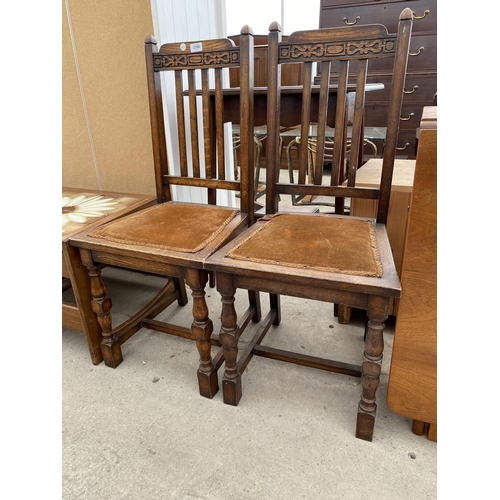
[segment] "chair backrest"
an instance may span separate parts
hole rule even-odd
[[[388,210],[408,55],[413,18],[411,10],[407,8],[401,13],[397,34],[389,34],[385,26],[378,24],[292,32],[286,42],[282,42],[279,24],[275,22],[270,25],[269,42],[268,139],[266,181],[266,213],[271,214],[277,212],[279,194],[329,196],[335,197],[335,213],[344,213],[343,199],[353,197],[378,199],[377,222],[386,223]],[[376,58],[394,58],[394,66],[390,100],[388,110],[381,182],[378,188],[355,187],[356,171],[359,166],[364,142],[363,131],[366,79],[369,61]],[[303,80],[301,85],[302,99],[301,137],[308,137],[309,123],[317,123],[317,154],[312,184],[307,182],[307,147],[300,148],[297,184],[279,182],[279,140],[280,122],[281,66],[291,63],[302,63]],[[322,185],[324,156],[327,126],[334,124],[335,136],[332,154],[332,170],[328,185]],[[333,63],[338,64],[339,77],[336,105],[329,104],[329,82],[330,70]],[[351,134],[348,140],[347,127],[351,119],[348,103],[348,93],[354,91],[355,95]],[[313,63],[322,71],[318,90],[313,88]],[[348,164],[346,158],[347,148],[351,149]],[[345,180],[346,165],[348,174]]]
[[[172,200],[172,185],[198,187],[207,190],[208,203],[216,204],[216,189],[240,191],[240,211],[248,214],[253,222],[254,159],[253,128],[253,34],[249,26],[242,28],[239,47],[227,38],[185,42],[166,43],[157,50],[157,42],[151,35],[146,38],[145,47],[156,185],[158,203]],[[225,162],[225,147],[224,123],[228,121],[224,108],[223,81],[229,77],[223,74],[224,68],[238,68],[240,80],[239,108],[241,138],[241,175],[239,181],[232,180]],[[170,128],[173,142],[177,140],[180,160],[179,166],[170,165],[168,160],[160,72],[174,72],[176,112],[176,125]],[[230,141],[227,148],[230,153],[232,148]]]
[[[268,67],[268,34],[264,35],[254,35],[254,83],[255,87],[268,87],[267,75]],[[297,85],[301,82],[300,71],[303,66],[299,64],[295,65],[291,64],[286,66],[283,70],[281,77],[281,84],[287,86],[292,86]],[[237,70],[230,69],[230,87],[240,87],[239,76]],[[227,36],[237,44],[235,45],[239,45],[240,35]],[[282,41],[286,41],[289,37],[282,34]]]

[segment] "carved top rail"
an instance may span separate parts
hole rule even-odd
[[[358,58],[360,54],[369,58],[394,57],[397,37],[395,34],[388,34],[386,27],[382,25],[371,25],[362,30],[356,30],[350,38],[349,33],[353,28],[336,28],[336,32],[342,32],[332,39],[331,29],[323,29],[325,42],[321,43],[321,32],[313,44],[308,39],[308,31],[304,31],[292,33],[287,42],[281,42],[279,46],[279,62],[285,62],[293,60],[298,62],[302,61],[307,62],[341,59]],[[337,44],[335,37],[339,40]]]
[[[177,43],[170,43],[162,45],[159,50],[154,56],[154,67],[155,71],[159,71],[171,69],[194,69],[205,68],[209,66],[214,68],[232,66],[236,67],[240,65],[240,53],[239,49],[231,39],[221,39],[219,40],[207,40],[195,42]]]

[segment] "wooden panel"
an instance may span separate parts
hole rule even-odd
[[[99,185],[94,163],[89,135],[79,83],[66,12],[66,7],[63,1],[62,34],[62,184],[80,186],[90,189],[98,189]]]
[[[147,34],[153,33],[150,2],[130,2],[125,9],[123,3],[118,0],[103,2],[92,0],[84,2],[69,0],[69,8],[77,56],[96,161],[94,165],[88,131],[81,123],[81,117],[73,117],[82,110],[81,95],[73,90],[65,96],[65,123],[73,124],[78,118],[78,128],[74,126],[63,132],[63,157],[72,159],[63,165],[64,184],[87,189],[96,189],[97,170],[104,190],[150,194],[155,193],[146,75],[144,56],[144,40]],[[75,61],[70,64],[70,55],[66,54],[62,77],[74,81]],[[65,39],[65,50],[72,46],[68,35]]]
[[[395,161],[392,184],[392,190],[400,192],[410,192],[411,194],[413,184],[415,168],[415,160],[406,160],[396,159]],[[371,159],[358,170],[357,179],[357,185],[369,187],[375,187],[380,183],[380,179],[382,164],[382,159],[376,157],[375,159]]]
[[[387,402],[392,411],[410,418],[433,424],[437,424],[437,120],[435,107],[426,107],[421,124],[420,139],[417,157],[413,192],[402,273],[402,294],[396,326],[388,389]]]

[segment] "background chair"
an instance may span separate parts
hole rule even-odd
[[[256,150],[255,169],[255,183],[254,190],[255,200],[256,200],[265,194],[265,184],[258,181],[261,167],[263,142],[267,135],[267,128],[264,124],[263,126],[254,127],[254,141]],[[239,124],[233,124],[232,127],[233,154],[234,160],[234,175],[235,179],[238,179],[239,173],[239,161],[237,152],[241,144],[240,135],[240,128]]]
[[[254,35],[254,83],[255,87],[268,87],[268,35]],[[265,183],[260,178],[260,173],[267,134],[267,123],[255,123],[254,132],[254,139],[257,152],[255,162],[255,200],[265,195]],[[301,64],[290,64],[284,71],[282,75],[282,86],[294,86],[299,84],[301,77]],[[233,124],[233,140],[235,156],[235,173],[237,166],[237,149],[239,145],[239,128],[238,124]],[[238,87],[240,82],[238,73],[234,70],[230,70],[230,87]],[[228,37],[234,41],[238,46],[240,42],[240,35],[233,35]],[[289,36],[283,35],[283,40],[287,40]]]
[[[237,405],[242,395],[241,375],[254,354],[361,378],[362,392],[358,407],[356,437],[372,441],[376,410],[376,392],[379,382],[384,344],[383,334],[390,298],[400,296],[401,288],[391,251],[385,224],[387,216],[412,22],[412,12],[407,7],[401,15],[397,34],[389,34],[383,25],[368,25],[294,32],[285,43],[280,40],[280,29],[277,23],[271,24],[269,39],[269,85],[266,216],[211,256],[204,267],[217,272],[217,288],[222,298],[221,328],[219,337],[224,349],[225,367],[223,379],[223,399],[226,404]],[[276,349],[261,344],[271,324],[279,325],[281,315],[279,293],[307,299],[346,304],[367,310],[368,326],[361,366]],[[297,184],[279,182],[278,177],[280,101],[280,66],[292,63],[303,63],[303,96],[301,136],[307,137],[310,122],[310,105],[312,63],[317,62],[321,70],[318,128],[318,150],[313,184],[307,183],[307,148],[301,148]],[[393,77],[380,186],[376,188],[356,188],[356,174],[363,136],[362,129],[367,68],[370,61],[377,58],[393,58]],[[234,303],[236,288],[256,289],[271,294],[271,310],[262,322],[257,333],[238,358],[238,340],[243,329],[238,326]],[[333,60],[341,66],[335,114],[335,135],[331,175],[327,185],[322,185],[323,154],[326,134],[330,66]],[[330,196],[335,199],[335,214],[279,213],[278,194]],[[354,197],[378,199],[377,220],[345,216],[342,201]],[[351,64],[354,70],[351,74],[357,81],[347,182],[343,185],[347,145],[347,114],[346,107],[347,85]]]
[[[253,163],[253,39],[251,29],[245,26],[241,33],[241,42],[239,48],[229,39],[206,40],[197,42],[169,43],[157,48],[157,41],[151,36],[146,37],[145,46],[157,198],[158,205],[91,231],[80,233],[70,240],[72,245],[79,248],[82,261],[89,271],[92,293],[92,308],[96,313],[103,332],[102,350],[106,366],[115,367],[122,361],[121,344],[142,327],[196,340],[201,362],[198,377],[201,394],[210,398],[218,389],[217,374],[210,353],[211,342],[218,343],[211,336],[213,328],[206,303],[204,289],[208,279],[203,263],[206,257],[254,222],[253,199],[254,174]],[[112,328],[111,303],[101,279],[98,262],[168,276],[175,289],[174,296],[165,289],[151,302],[148,317],[137,322],[137,316],[117,328]],[[231,180],[231,169],[224,159],[231,156],[230,138],[226,149],[223,89],[224,68],[240,68],[240,129],[241,181]],[[171,127],[172,141],[179,149],[180,165],[173,165],[168,161],[160,76],[162,72],[172,72],[176,90],[176,127]],[[188,300],[183,287],[184,280],[193,292],[193,322],[190,328],[164,323],[154,318],[172,301],[184,306]],[[175,188],[184,187],[200,188],[206,203],[175,202]],[[217,190],[235,191],[240,193],[240,210],[217,203]],[[259,319],[258,299],[251,293],[255,321]]]
[[[366,160],[365,148],[368,147],[368,158],[375,158],[378,154],[378,147],[372,140],[385,140],[386,131],[385,127],[364,127],[363,135],[362,156],[360,159],[360,167]],[[308,152],[308,173],[307,177],[308,181],[314,183],[314,176],[317,154],[318,143],[317,142],[317,124],[310,124],[306,145]],[[291,151],[296,150],[304,143],[300,135],[300,127],[295,128],[280,134],[280,137],[286,136],[293,137],[286,147],[286,152],[290,183],[295,183],[294,164]],[[323,157],[324,165],[331,165],[333,157],[333,149],[335,133],[335,129],[327,126],[324,147]],[[310,205],[329,206],[334,207],[334,203],[323,201],[313,201],[310,197],[300,196],[296,196],[291,194],[292,202],[293,206],[304,205]],[[346,159],[350,156],[351,148],[352,126],[347,126]],[[346,180],[347,177],[347,171],[342,174]]]

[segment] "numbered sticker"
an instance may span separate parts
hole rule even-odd
[[[203,50],[202,48],[202,44],[201,42],[197,42],[190,45],[190,48],[191,52],[199,52]]]

